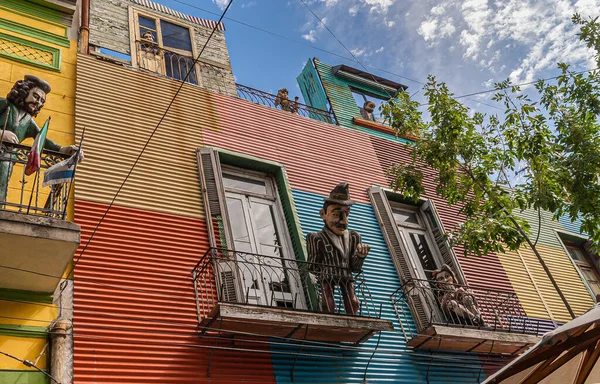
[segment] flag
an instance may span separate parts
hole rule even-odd
[[[42,128],[36,137],[29,153],[25,169],[25,175],[30,175],[36,172],[40,169],[41,159],[41,155],[45,142],[49,124],[50,118],[44,123]]]
[[[42,187],[58,184],[71,182],[74,176],[77,160],[79,156],[79,150],[68,159],[64,160],[54,165],[47,169],[44,173],[44,177]]]

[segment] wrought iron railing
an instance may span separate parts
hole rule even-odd
[[[530,334],[538,334],[540,330],[539,320],[527,317],[515,293],[509,291],[456,284],[447,284],[426,280],[413,279],[408,281],[391,295],[391,300],[401,325],[408,318],[405,309],[409,309],[417,326],[417,332],[421,332],[432,325],[438,325]],[[411,328],[403,326],[404,330]]]
[[[270,256],[215,248],[211,248],[203,256],[192,271],[199,321],[209,313],[217,303],[222,302],[285,308],[292,310],[347,314],[380,318],[381,308],[376,308],[363,274],[353,274],[336,266],[312,263],[282,258],[276,255]],[[351,300],[352,295],[358,299],[358,307],[353,307]],[[351,295],[341,295],[343,289],[352,289]],[[334,290],[331,296],[324,292],[330,288]],[[333,297],[333,301],[327,302],[327,297]]]
[[[0,154],[0,163],[4,163],[6,169],[12,167],[12,172],[0,172],[0,176],[8,180],[0,180],[0,187],[7,184],[6,198],[0,198],[0,209],[20,212],[28,214],[41,215],[64,219],[66,212],[71,183],[59,184],[43,188],[42,186],[43,172],[53,165],[69,157],[55,151],[43,150],[41,157],[41,165],[39,170],[30,176],[26,176],[24,170],[31,147],[19,144],[4,144],[3,150]]]
[[[136,41],[136,50],[137,60],[139,68],[147,70],[177,80],[181,81],[185,78],[188,83],[201,86],[212,91],[225,94],[230,94],[229,88],[233,88],[233,80],[229,81],[227,77],[230,72],[226,69],[201,60],[198,60],[190,55],[185,55],[160,47],[154,42],[142,40]],[[189,75],[186,79],[186,75],[190,71]]]
[[[239,97],[246,100],[273,108],[278,109],[282,109],[281,102],[277,96],[269,93],[236,83],[237,91]],[[287,100],[294,112],[302,116],[327,123],[336,124],[336,121],[333,112],[323,110],[294,101]]]

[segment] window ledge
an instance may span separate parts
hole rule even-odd
[[[201,335],[211,331],[261,335],[265,336],[327,342],[349,342],[358,344],[367,340],[376,333],[382,331],[393,331],[393,325],[391,321],[368,317],[318,313],[280,308],[258,306],[245,304],[225,303],[217,303],[208,316],[202,320],[198,327]]]
[[[427,329],[411,339],[407,344],[416,349],[418,348],[436,350],[447,350],[479,353],[506,354],[517,355],[541,340],[538,336],[528,334],[497,331],[486,329],[477,329],[437,325],[430,325]]]
[[[360,118],[354,117],[352,122],[356,125],[373,130],[384,133],[390,134],[396,136],[396,131],[392,128],[384,125],[380,123]],[[417,141],[419,139],[416,135],[408,134],[406,135],[398,135],[398,137],[406,139],[413,141]]]

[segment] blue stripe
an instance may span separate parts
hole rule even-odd
[[[44,179],[44,181],[48,181],[65,178],[71,179],[72,178],[74,174],[74,170],[67,170],[63,171],[58,171],[47,174],[45,174]]]

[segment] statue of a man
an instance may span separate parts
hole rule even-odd
[[[360,108],[360,112],[362,117],[367,120],[373,121],[377,121],[376,120],[373,113],[376,107],[376,104],[372,101],[366,100],[362,108]]]
[[[6,146],[20,143],[27,138],[35,138],[40,131],[40,129],[33,119],[40,111],[46,102],[46,96],[51,90],[50,85],[45,81],[35,76],[27,75],[23,79],[16,82],[6,98],[0,98],[0,132],[5,127],[2,137],[1,149],[4,156],[11,151]],[[12,156],[2,157],[0,161],[0,203],[6,202],[7,189],[13,167]],[[71,155],[77,150],[77,146],[61,146],[46,138],[44,148],[60,152],[67,155]]]
[[[350,213],[350,208],[355,202],[349,197],[349,187],[347,183],[339,183],[331,192],[329,197],[325,199],[320,215],[325,224],[321,232],[308,233],[306,238],[308,254],[309,271],[317,276],[321,289],[321,308],[323,312],[333,313],[335,309],[334,291],[336,286],[340,287],[346,314],[356,315],[360,307],[360,303],[354,291],[354,279],[351,273],[359,273],[370,249],[369,245],[362,244],[360,234],[353,230],[348,230],[348,217]]]
[[[478,326],[486,326],[476,302],[474,293],[467,288],[457,285],[457,280],[455,275],[448,265],[444,264],[441,268],[432,272],[432,277],[437,283],[437,295],[441,308],[451,320],[459,324]]]
[[[278,93],[274,103],[275,107],[280,106],[281,110],[287,111],[293,113],[298,113],[299,105],[299,101],[298,103],[299,98],[297,95],[293,103],[287,98],[289,94],[287,88],[282,88],[278,90]]]

